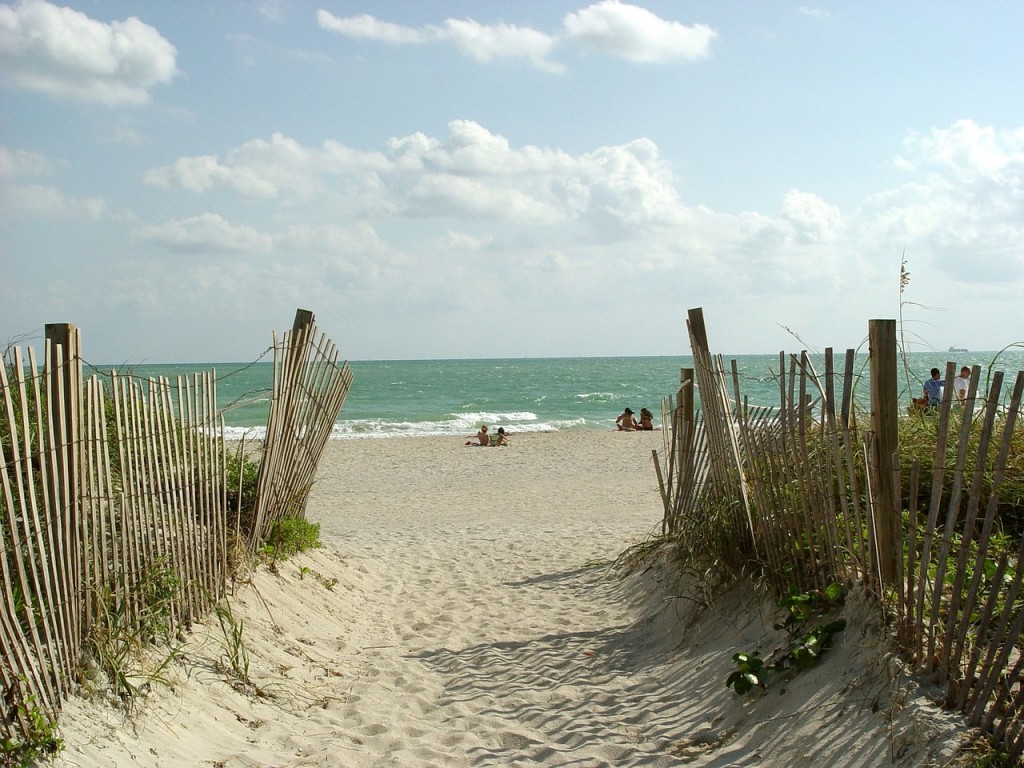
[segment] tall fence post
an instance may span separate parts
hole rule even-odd
[[[312,325],[314,321],[314,312],[300,308],[296,310],[292,331],[297,334],[308,326]],[[293,344],[298,345],[299,337],[296,335],[293,340]]]
[[[40,445],[48,444],[51,449],[52,472],[47,473],[46,495],[50,529],[60,533],[59,550],[50,554],[61,562],[59,566],[52,565],[60,575],[58,588],[66,621],[63,630],[64,653],[68,659],[76,659],[84,634],[84,619],[81,607],[83,560],[83,526],[80,484],[84,393],[81,359],[81,333],[77,327],[66,322],[44,325],[46,343],[46,413],[50,433],[47,441],[40,440]],[[63,673],[70,676],[71,670],[67,668]],[[61,680],[62,689],[67,681]]]
[[[662,528],[663,534],[674,534],[680,522],[681,504],[686,492],[692,493],[692,489],[684,491],[693,476],[694,412],[694,368],[680,368],[680,383],[673,407],[667,413],[671,419],[671,428],[665,424],[664,441],[665,454],[669,459],[669,470],[668,489],[663,484],[656,451],[652,452],[659,477],[659,484],[662,488],[665,511]]]
[[[680,385],[677,394],[677,407],[681,412],[685,421],[692,424],[694,418],[694,408],[695,404],[693,380],[694,380],[694,368],[690,367],[684,367],[680,369]]]
[[[67,509],[71,500],[77,498],[77,463],[75,457],[80,437],[81,396],[82,378],[80,360],[80,332],[73,324],[45,324],[45,338],[49,343],[47,365],[49,393],[48,413],[52,423],[55,448],[62,452],[58,462],[58,477],[52,478],[51,499],[56,502],[55,509]]]
[[[873,436],[871,456],[876,470],[872,475],[874,486],[872,505],[874,512],[874,530],[880,580],[885,585],[893,585],[897,577],[899,515],[896,502],[893,475],[893,458],[898,446],[898,414],[896,321],[892,319],[869,319],[869,345],[871,392],[871,420]]]

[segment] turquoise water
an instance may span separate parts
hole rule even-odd
[[[482,423],[514,432],[613,429],[615,420],[625,407],[652,409],[660,422],[661,399],[678,391],[680,368],[693,365],[690,357],[636,357],[386,361],[350,361],[355,380],[333,430],[333,439],[438,435],[473,435]],[[129,371],[139,377],[162,376],[170,378],[208,370],[216,371],[218,404],[223,411],[230,437],[261,436],[259,427],[265,425],[272,382],[272,364],[263,362],[250,364],[184,365],[173,364],[134,366]],[[775,374],[779,367],[779,355],[727,357],[736,360],[741,378],[741,393],[752,405],[776,405],[779,399]],[[932,365],[943,369],[951,353],[911,353],[908,363],[913,377],[923,378]],[[1001,355],[997,368],[1014,374],[1024,368],[1024,352],[1015,350]],[[995,353],[958,353],[956,364],[982,365],[983,377]],[[919,381],[901,381],[905,399],[919,391]],[[819,373],[825,368],[821,356],[811,356]],[[866,356],[858,355],[857,371],[866,368]],[[867,397],[867,385],[858,385],[858,392]],[[837,355],[836,367],[842,368],[842,355]]]

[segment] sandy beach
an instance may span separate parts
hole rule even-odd
[[[660,531],[661,507],[650,452],[661,447],[662,433],[578,432],[517,434],[506,448],[465,447],[458,438],[365,439],[330,442],[320,468],[307,514],[320,524],[324,547],[259,571],[229,599],[236,618],[242,622],[251,685],[224,674],[225,640],[215,618],[195,627],[168,674],[174,688],[155,685],[132,718],[102,699],[71,698],[61,724],[67,747],[56,766],[219,766],[230,768],[285,766],[828,766],[947,765],[963,735],[956,716],[934,709],[877,638],[879,621],[855,594],[847,602],[848,627],[818,667],[741,698],[724,685],[737,650],[774,650],[773,606],[744,587],[708,597],[658,559],[625,575],[609,566],[622,551]]]

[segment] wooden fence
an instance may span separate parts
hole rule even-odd
[[[221,599],[229,579],[229,537],[257,545],[271,525],[284,514],[302,517],[315,470],[353,377],[346,363],[339,364],[335,347],[317,331],[311,312],[298,310],[295,325],[280,344],[275,337],[274,391],[258,481],[257,513],[245,531],[235,531],[239,518],[229,510],[226,479],[228,449],[216,400],[215,372],[142,381],[116,372],[83,380],[79,331],[70,325],[47,325],[44,363],[41,367],[33,350],[12,349],[0,369],[0,575],[4,592],[0,608],[0,676],[4,705],[0,737],[17,742],[31,733],[33,710],[56,722],[64,697],[82,674],[82,656],[112,650],[104,641],[125,628],[170,638]],[[155,601],[160,601],[161,627],[148,626]]]
[[[781,597],[792,585],[803,591],[823,590],[830,584],[860,583],[876,594],[893,628],[893,639],[916,674],[929,676],[946,687],[942,705],[962,711],[970,724],[993,734],[1016,760],[1024,754],[1024,538],[1018,522],[1014,547],[997,540],[999,490],[1012,472],[1019,485],[1023,468],[1010,449],[1021,444],[1020,416],[1024,371],[1006,394],[1002,372],[992,374],[987,392],[979,391],[980,369],[975,366],[964,406],[953,402],[954,363],[947,364],[944,401],[936,412],[900,416],[894,321],[870,321],[871,413],[859,415],[853,401],[854,351],[849,349],[838,367],[831,350],[825,350],[822,374],[816,371],[808,354],[779,356],[779,407],[749,407],[742,397],[735,362],[728,371],[722,358],[710,355],[701,310],[694,309],[687,318],[695,368],[682,370],[680,394],[662,404],[667,430],[664,454],[654,456],[665,509],[664,532],[699,550],[702,542],[725,537],[735,548],[733,567],[767,583]],[[899,418],[914,418],[934,434],[932,454],[918,457],[899,444]],[[695,388],[702,408],[694,410]]]
[[[299,309],[292,329],[279,344],[275,334],[273,391],[261,461],[254,523],[249,535],[250,546],[255,546],[269,526],[286,515],[303,517],[317,467],[353,379],[349,365],[343,361],[339,366],[339,354],[334,344],[316,329],[311,313]]]

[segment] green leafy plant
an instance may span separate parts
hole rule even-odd
[[[57,755],[64,749],[64,741],[59,735],[56,720],[52,720],[38,705],[35,697],[29,693],[16,707],[16,720],[20,722],[22,730],[21,738],[7,737],[0,738],[0,766],[25,767],[36,764],[40,759]]]
[[[847,621],[841,618],[829,621],[807,630],[807,623],[814,618],[834,609],[842,599],[842,587],[838,584],[832,584],[822,592],[803,592],[793,585],[789,587],[786,594],[778,601],[778,606],[786,609],[786,619],[773,625],[776,630],[786,630],[790,640],[767,661],[763,660],[757,652],[739,652],[732,657],[738,668],[728,676],[726,686],[734,688],[737,694],[742,695],[757,687],[765,690],[769,676],[793,668],[799,671],[810,669],[818,663],[825,652],[829,649],[833,636],[847,627]]]
[[[799,635],[787,648],[786,661],[792,663],[798,670],[805,670],[814,666],[819,662],[821,657],[830,646],[830,641],[835,634],[845,629],[847,624],[846,619],[839,619],[816,627],[809,632]]]
[[[327,590],[332,591],[338,582],[338,578],[327,578],[317,572],[316,577],[317,579]]]
[[[329,590],[333,590],[338,582],[338,578],[329,578],[308,566],[300,566],[298,571],[299,579],[304,580],[307,575],[312,575],[315,579],[319,583]]]
[[[734,689],[738,695],[744,695],[757,686],[762,690],[766,688],[768,675],[773,669],[765,663],[757,651],[752,653],[740,652],[733,655],[733,660],[737,666],[737,670],[731,673],[727,679],[726,686]]]
[[[774,625],[775,629],[789,629],[802,626],[814,616],[822,614],[838,605],[842,597],[842,585],[833,582],[821,593],[800,591],[798,587],[792,585],[788,588],[787,593],[778,602],[779,607],[785,608],[787,612],[785,620]]]

